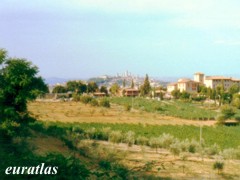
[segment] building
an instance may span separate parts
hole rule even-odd
[[[171,83],[167,85],[167,92],[171,93],[173,91],[178,89],[178,83]]]
[[[130,96],[134,97],[139,95],[139,90],[130,88],[129,89],[125,89],[124,91],[124,95],[130,97],[132,97]]]
[[[206,87],[211,87],[209,88],[215,89],[217,86],[222,85],[223,85],[224,89],[228,89],[235,84],[240,85],[240,80],[234,79],[230,78],[232,77],[215,76],[206,76],[204,80],[204,83]]]
[[[200,72],[198,72],[194,74],[194,80],[188,79],[179,79],[178,82],[168,84],[167,88],[167,92],[171,92],[174,90],[180,90],[180,92],[181,92],[185,91],[190,93],[197,92],[199,85],[203,85],[210,88],[215,89],[217,86],[222,85],[223,85],[224,89],[228,89],[232,86],[236,84],[237,85],[240,87],[240,79],[235,79],[231,77],[217,76],[206,76],[202,73]]]
[[[198,88],[198,87],[200,83],[192,80],[190,79],[179,79],[177,85],[177,89],[181,91],[180,92],[186,91],[187,92],[192,93],[197,92]]]

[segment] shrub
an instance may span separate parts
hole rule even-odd
[[[109,141],[115,143],[120,143],[122,140],[122,132],[120,131],[112,131],[111,133],[110,131],[109,137]]]
[[[90,105],[93,106],[99,106],[99,104],[97,100],[93,98],[90,102]]]
[[[235,109],[229,106],[229,105],[225,105],[221,108],[221,112],[222,114],[225,118],[226,119],[230,118],[236,114]]]
[[[130,111],[132,107],[130,106],[132,105],[126,104],[124,106],[125,111]]]
[[[224,162],[216,161],[213,165],[213,169],[216,170],[217,168],[218,171],[218,175],[220,172],[221,171],[222,171],[224,167]]]
[[[92,97],[87,95],[84,95],[80,97],[80,101],[85,104],[88,104],[92,99]]]
[[[103,127],[101,131],[102,135],[102,139],[104,140],[108,140],[109,138],[109,136],[111,132],[111,128],[109,127],[104,127],[104,129]]]
[[[136,139],[136,144],[141,145],[147,145],[149,140],[149,139],[144,136],[138,136]]]
[[[206,148],[206,153],[209,155],[215,155],[219,154],[220,150],[220,147],[215,143],[215,144],[211,146],[208,148]]]
[[[175,141],[175,143],[171,144],[170,147],[170,152],[172,152],[174,156],[177,155],[179,155],[181,151],[181,145],[179,141]]]
[[[85,131],[87,138],[92,139],[96,138],[96,130],[93,126],[93,128],[88,129]]]
[[[99,105],[103,107],[110,108],[110,103],[108,99],[104,98],[102,98],[99,103]]]
[[[128,144],[128,146],[132,146],[135,142],[135,133],[133,131],[129,131],[125,134],[124,138],[124,142]]]
[[[149,145],[151,148],[155,148],[156,149],[156,153],[161,144],[160,138],[158,137],[151,137],[149,140]]]
[[[166,134],[164,133],[161,137],[160,135],[161,147],[165,148],[169,148],[172,143],[174,143],[175,139],[172,135],[168,134]]]

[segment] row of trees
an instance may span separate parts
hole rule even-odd
[[[66,84],[66,86],[59,85],[54,87],[52,93],[66,93],[70,91],[75,93],[78,94],[89,93],[100,92],[104,92],[107,96],[108,94],[108,90],[106,86],[102,86],[99,88],[96,82],[93,81],[86,83],[82,81],[68,81]],[[142,86],[140,86],[140,92],[141,96],[145,96],[149,94],[151,90],[151,88],[148,75],[145,76],[144,82]],[[112,95],[118,95],[120,92],[120,86],[116,83],[114,83],[110,88],[109,90]],[[134,81],[132,80],[131,84],[131,88],[134,88]],[[126,85],[125,79],[123,82],[123,87],[127,86]]]
[[[85,82],[81,81],[68,81],[66,84],[66,86],[59,85],[55,86],[52,92],[55,93],[66,93],[70,91],[75,93],[77,94],[90,93],[99,92],[103,92],[107,94],[108,94],[108,91],[106,87],[104,86],[98,87],[97,83],[92,81],[86,84]]]

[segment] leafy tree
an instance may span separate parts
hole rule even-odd
[[[117,95],[119,92],[120,88],[118,84],[116,83],[115,83],[111,86],[110,91],[112,95]]]
[[[108,94],[108,90],[106,86],[101,86],[100,88],[100,92],[105,93],[107,96]]]
[[[171,94],[175,99],[179,99],[181,95],[181,92],[178,90],[173,90],[171,93]]]
[[[41,77],[37,76],[38,68],[28,61],[24,59],[11,58],[7,58],[7,52],[4,50],[0,50],[0,60],[1,64],[0,75],[0,119],[3,120],[10,119],[8,120],[15,121],[22,120],[27,114],[27,101],[35,99],[38,95],[47,92],[48,88]]]
[[[96,82],[92,81],[88,83],[87,88],[88,93],[92,93],[97,91],[98,89],[98,84],[97,86]]]
[[[233,97],[232,104],[234,106],[239,109],[240,109],[240,95],[239,94],[235,94]]]
[[[231,95],[235,94],[239,92],[239,86],[236,84],[232,85],[229,89],[229,92]]]
[[[180,96],[181,99],[189,99],[190,98],[190,94],[188,92],[184,91],[183,91]]]
[[[66,93],[67,92],[67,88],[61,85],[58,85],[54,87],[52,93]]]
[[[149,80],[148,74],[146,74],[143,85],[140,87],[140,92],[142,96],[147,96],[145,95],[149,94],[149,93],[151,89],[151,88]]]
[[[81,81],[68,81],[67,84],[67,90],[70,91],[78,93],[76,94],[81,94],[87,91],[87,85]]]

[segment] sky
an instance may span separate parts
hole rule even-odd
[[[7,49],[9,57],[25,58],[39,67],[40,75],[46,78],[52,77],[67,78],[88,78],[103,75],[114,75],[123,73],[127,70],[136,75],[143,76],[147,73],[151,77],[191,77],[196,72],[202,72],[208,75],[226,75],[240,77],[240,0],[234,0],[36,0],[32,1],[26,0],[1,0],[0,11],[0,48]]]

